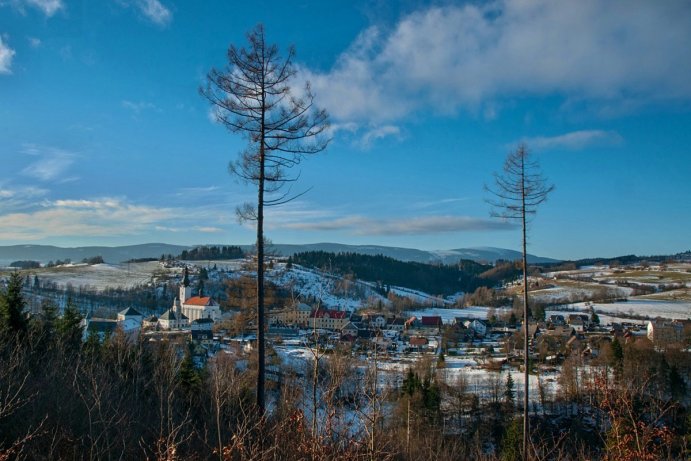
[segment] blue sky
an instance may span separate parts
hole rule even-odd
[[[197,92],[210,68],[223,66],[229,44],[245,45],[245,33],[262,22],[269,40],[284,50],[295,44],[300,78],[310,80],[318,103],[331,114],[333,139],[327,151],[303,161],[298,189],[311,189],[297,200],[267,212],[267,236],[277,243],[335,242],[440,249],[480,246],[520,247],[520,231],[491,218],[483,189],[511,149],[525,142],[556,189],[530,226],[530,252],[555,258],[671,253],[691,249],[691,4],[686,1],[593,1],[511,0],[484,2],[259,1],[253,2],[154,0],[0,0],[0,244],[115,245],[152,242],[245,244],[253,242],[253,226],[236,222],[234,207],[257,197],[254,189],[231,178],[226,167],[243,147],[243,140],[212,121],[209,105]]]

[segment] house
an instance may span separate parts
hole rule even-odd
[[[114,333],[117,328],[118,324],[117,320],[109,319],[101,319],[93,318],[88,314],[80,323],[83,329],[83,340],[87,340],[90,336],[94,336],[101,342]]]
[[[487,325],[482,320],[475,319],[467,321],[465,325],[467,329],[472,330],[476,336],[480,337],[484,337],[487,332]]]
[[[117,315],[117,321],[124,321],[130,319],[136,321],[140,326],[143,321],[143,315],[133,308],[131,307],[121,311]]]
[[[297,302],[291,306],[283,309],[273,310],[268,313],[269,319],[269,323],[274,323],[286,325],[290,325],[307,326],[312,309],[308,304]]]
[[[196,329],[198,330],[191,330],[191,339],[194,341],[207,346],[212,345],[214,341],[213,334],[211,330],[202,330]]]
[[[573,327],[565,325],[560,325],[562,326],[557,326],[553,328],[545,330],[543,333],[546,335],[564,338],[567,339],[571,337],[576,335],[576,331]]]
[[[350,321],[348,313],[344,311],[339,311],[320,308],[311,311],[309,319],[309,328],[319,329],[340,330]]]
[[[542,332],[542,330],[539,325],[538,323],[529,323],[528,326],[528,335],[530,339],[534,339],[538,337]],[[520,331],[522,335],[524,331],[524,325],[526,324],[522,324],[520,330]]]
[[[581,333],[588,328],[589,324],[589,319],[587,315],[577,314],[570,314],[568,317],[567,324],[573,328],[576,332]]]
[[[359,329],[353,322],[349,322],[341,328],[341,333],[342,337],[346,337],[356,338],[358,335],[358,331]]]
[[[382,315],[377,314],[369,316],[370,327],[375,328],[382,329],[386,326],[387,322],[387,318]]]
[[[406,319],[402,318],[392,318],[387,321],[386,328],[388,330],[392,330],[397,332],[401,332],[405,330],[406,323]]]
[[[194,320],[190,322],[190,326],[192,331],[211,331],[214,323],[210,318],[200,318]]]
[[[684,324],[680,321],[664,319],[659,317],[648,322],[647,327],[647,336],[654,344],[666,344],[683,341]]]
[[[158,327],[158,317],[154,315],[153,315],[142,320],[142,328],[150,329],[154,329]]]
[[[441,316],[422,316],[420,322],[421,327],[427,329],[434,329],[438,330],[442,328],[443,322]]]
[[[414,349],[419,351],[427,349],[429,342],[425,337],[418,336],[414,336],[409,339],[409,343],[410,347]]]
[[[136,339],[139,335],[141,328],[141,314],[131,308],[123,311],[118,314],[117,319],[110,319],[94,318],[89,314],[83,319],[80,324],[83,330],[83,339],[86,340],[89,336],[94,335],[101,341],[113,334],[116,330],[120,330],[128,339]],[[128,315],[123,313],[130,310],[134,311],[134,314]]]
[[[137,338],[141,330],[141,323],[135,319],[131,318],[125,318],[127,319],[117,321],[117,329],[121,330],[125,335],[129,339],[133,340]]]

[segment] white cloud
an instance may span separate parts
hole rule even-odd
[[[7,212],[14,212],[25,209],[35,207],[37,200],[47,195],[48,191],[44,189],[33,186],[7,186],[0,187],[0,213]]]
[[[616,106],[620,102],[631,105],[631,101],[646,102],[691,99],[691,37],[691,4],[684,1],[653,2],[646,0],[583,0],[575,2],[546,0],[499,0],[490,2],[427,8],[405,16],[390,30],[372,27],[364,31],[326,74],[302,69],[304,78],[309,79],[320,104],[327,108],[337,122],[360,121],[381,124],[402,118],[422,109],[445,113],[467,108],[480,111],[490,118],[496,117],[496,100],[513,97],[557,95],[566,99],[593,101],[603,106]]]
[[[26,7],[30,7],[41,11],[46,17],[51,17],[60,10],[65,8],[64,2],[61,0],[0,0],[0,6],[11,6],[22,14],[25,14]]]
[[[58,200],[44,203],[41,208],[32,211],[0,215],[0,240],[35,240],[51,237],[81,237],[131,235],[154,229],[156,223],[176,216],[171,209],[132,204],[117,198],[103,198],[90,200]]]
[[[515,228],[512,224],[494,220],[464,216],[432,216],[410,217],[391,219],[375,219],[357,215],[347,217],[308,222],[296,222],[283,224],[283,228],[310,231],[346,231],[356,235],[425,235],[454,232],[506,230]]]
[[[195,225],[194,230],[204,233],[218,233],[223,232],[223,229],[219,228],[220,227],[206,226],[196,226]]]
[[[37,48],[41,46],[42,42],[39,38],[33,37],[27,37],[27,41],[28,40],[31,47],[33,48]]]
[[[59,180],[63,181],[75,179],[63,175],[76,159],[76,154],[57,148],[40,146],[29,144],[24,146],[22,152],[27,155],[39,157],[39,159],[31,163],[21,171],[23,174],[30,177],[44,181],[48,181]]]
[[[172,18],[172,12],[158,0],[139,0],[135,3],[137,7],[145,17],[156,24],[163,26],[171,22]]]
[[[532,149],[544,150],[558,148],[563,148],[575,150],[580,149],[592,145],[607,145],[623,143],[623,137],[615,131],[595,130],[581,130],[550,137],[539,137],[525,138],[522,142]]]
[[[160,0],[116,0],[120,7],[127,8],[132,7],[138,11],[146,20],[160,26],[166,26],[173,20],[173,14],[170,9],[165,6]]]
[[[53,16],[55,13],[64,8],[64,3],[60,0],[24,0],[26,4],[38,9],[45,15],[49,17]]]
[[[145,101],[141,101],[135,102],[136,101],[122,100],[121,103],[122,107],[126,108],[134,113],[134,115],[138,115],[142,112],[147,110],[151,110],[160,111],[160,109],[154,104],[150,102]]]
[[[4,43],[2,36],[0,34],[0,74],[11,74],[12,72],[11,67],[13,58],[16,54],[14,50]]]
[[[396,126],[392,125],[384,125],[369,130],[364,133],[361,138],[360,141],[361,146],[365,148],[369,147],[373,141],[381,139],[390,136],[400,136],[400,128]]]

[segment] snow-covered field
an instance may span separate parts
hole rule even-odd
[[[626,297],[631,295],[634,289],[627,287],[621,287],[605,285],[595,285],[591,287],[583,287],[561,286],[554,287],[538,290],[530,291],[531,298],[544,302],[555,303],[561,302],[566,303],[572,300],[587,299],[592,296],[597,289],[606,289],[613,297]]]
[[[638,316],[651,318],[661,317],[671,319],[686,319],[691,318],[691,302],[661,301],[657,300],[632,298],[625,302],[603,303],[593,303],[593,307],[600,317],[601,324],[606,325],[616,322],[619,323],[623,321],[635,323],[644,323],[646,320],[632,320],[631,316]],[[575,303],[564,306],[565,309],[554,308],[547,311],[545,315],[560,314],[566,316],[571,313],[579,312],[584,313],[590,313],[590,308],[584,303]]]
[[[673,319],[684,319],[691,318],[691,302],[681,302],[631,299],[626,302],[619,302],[603,304],[597,304],[595,308],[597,312],[603,312],[614,317],[633,315],[647,316],[653,318],[660,316],[661,317]]]
[[[119,287],[128,288],[149,283],[156,271],[162,270],[158,261],[140,263],[104,264],[89,265],[80,264],[60,266],[53,268],[37,270],[36,274],[42,282],[51,281],[62,287],[70,285],[76,288],[80,286],[100,290]]]

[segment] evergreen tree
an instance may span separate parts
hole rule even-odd
[[[600,324],[600,320],[598,315],[593,307],[591,307],[591,311],[590,322],[595,325],[599,325]]]
[[[515,392],[515,384],[513,379],[511,373],[507,373],[504,395],[506,407],[514,408]]]
[[[11,273],[5,290],[0,291],[0,332],[9,333],[22,333],[26,331],[28,324],[24,311],[26,304],[21,292],[22,288],[22,279],[19,273],[15,271]]]
[[[68,298],[63,314],[56,322],[56,332],[60,341],[64,344],[76,350],[81,344],[83,333],[81,322],[83,318],[71,298]]]
[[[194,364],[192,350],[192,344],[190,343],[187,348],[183,359],[180,365],[178,377],[180,383],[183,389],[190,395],[198,394],[202,388],[202,378],[201,374]]]

